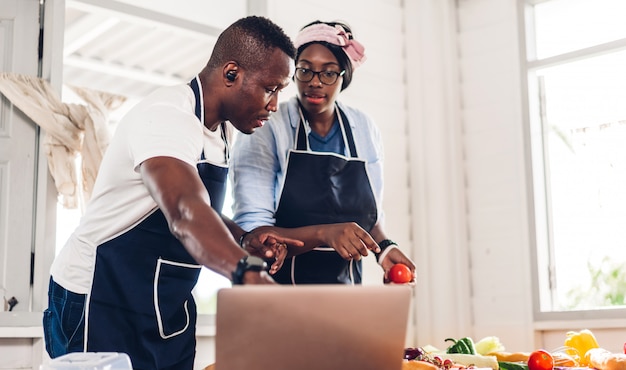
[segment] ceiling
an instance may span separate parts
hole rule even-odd
[[[64,47],[64,67],[63,80],[65,85],[82,87],[119,94],[131,99],[143,96],[158,86],[175,84],[188,81],[205,65],[217,36],[222,30],[218,27],[210,26],[124,2],[107,0],[66,0]]]

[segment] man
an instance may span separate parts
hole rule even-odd
[[[246,251],[235,240],[243,240],[243,230],[220,214],[225,192],[229,146],[234,131],[226,121],[243,133],[249,134],[264,123],[278,107],[278,93],[289,83],[295,50],[290,40],[278,26],[265,18],[253,16],[237,20],[219,36],[207,65],[189,84],[159,89],[134,107],[120,123],[101,165],[91,200],[79,225],[53,263],[49,293],[49,307],[44,313],[44,327],[47,351],[53,358],[69,352],[123,352],[130,356],[134,369],[192,369],[194,360],[196,311],[191,291],[197,280],[202,265],[232,279],[233,283],[258,284],[274,283],[261,258],[250,256],[247,251],[265,258],[276,257],[271,273],[279,268],[286,253],[285,243],[302,246],[302,242],[268,232],[246,233]]]

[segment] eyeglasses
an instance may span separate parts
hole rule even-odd
[[[345,74],[345,70],[338,72],[329,70],[321,71],[314,71],[310,69],[304,68],[296,68],[295,76],[299,81],[304,82],[310,82],[316,74],[322,84],[328,85],[332,85],[336,83],[337,79]]]

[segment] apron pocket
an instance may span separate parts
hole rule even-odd
[[[194,264],[189,264],[166,260],[158,258],[154,279],[154,306],[160,335],[164,340],[184,333],[190,325],[191,320],[194,320],[196,312],[195,304],[191,292],[197,281],[201,266]]]

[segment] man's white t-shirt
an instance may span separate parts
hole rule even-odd
[[[158,208],[144,184],[139,173],[139,164],[150,158],[160,156],[173,157],[195,167],[203,151],[207,162],[224,167],[228,165],[225,154],[226,146],[219,127],[213,132],[207,129],[195,115],[195,98],[191,87],[187,85],[159,88],[131,109],[120,122],[102,161],[91,198],[78,227],[69,238],[52,265],[51,273],[55,282],[74,293],[87,294],[91,289],[96,252],[96,247],[122,234],[138,224]],[[227,122],[226,137],[229,144],[233,141],[233,127]]]

